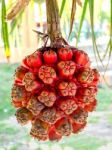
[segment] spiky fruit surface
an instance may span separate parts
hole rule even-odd
[[[90,68],[90,61],[88,55],[84,51],[71,47],[65,47],[57,48],[45,47],[38,50],[32,54],[28,56],[22,61],[22,66],[16,68],[14,85],[12,89],[12,103],[17,109],[16,116],[19,123],[23,125],[30,121],[31,121],[32,126],[30,134],[34,137],[39,140],[60,140],[64,136],[68,136],[72,133],[77,133],[83,129],[86,125],[87,121],[88,113],[94,110],[96,106],[97,102],[95,97],[97,92],[97,87],[99,79],[99,74],[97,70]]]

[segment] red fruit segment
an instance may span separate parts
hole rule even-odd
[[[94,76],[93,71],[89,68],[84,68],[80,70],[77,77],[78,82],[82,83],[83,84],[88,84],[92,83],[92,82],[94,78]]]
[[[32,54],[28,56],[27,55],[26,62],[29,67],[40,67],[42,65],[41,54],[42,53],[35,51],[37,52],[35,52]]]
[[[22,102],[19,102],[13,101],[11,102],[14,107],[18,108],[22,107]]]
[[[73,82],[64,82],[64,81],[60,83],[58,87],[59,90],[62,96],[75,96],[77,87],[75,83]]]
[[[97,92],[97,88],[93,86],[89,86],[91,87],[83,88],[79,88],[77,91],[77,95],[91,96],[95,96]]]
[[[49,51],[45,51],[43,55],[43,56],[45,63],[52,64],[52,63],[56,63],[57,59],[57,55],[55,51],[51,50],[47,50]]]
[[[11,98],[12,96],[12,104],[16,107],[22,107],[22,101],[26,101],[27,97],[27,93],[24,87],[22,86],[14,85],[12,89]]]
[[[55,127],[51,127],[50,131],[49,132],[49,140],[52,141],[59,141],[62,137],[58,132],[57,134]]]
[[[19,124],[24,125],[28,123],[32,118],[32,115],[30,111],[24,107],[17,109],[16,114],[15,113],[18,123],[21,123]]]
[[[27,57],[26,57],[22,60],[22,64],[21,64],[24,68],[29,69],[29,67],[27,63]]]
[[[41,103],[38,101],[36,96],[32,96],[29,100],[28,104],[27,105],[27,109],[31,111],[34,116],[35,114],[35,116],[39,114],[41,111],[42,110],[46,107]]]
[[[44,121],[50,124],[54,124],[56,121],[62,117],[62,113],[61,112],[56,110],[56,108],[46,108],[41,112],[40,116],[40,120]]]
[[[39,73],[38,74],[40,79],[46,84],[52,84],[56,78],[56,74],[55,70],[51,67],[47,66],[41,66],[39,70]]]
[[[99,81],[100,75],[97,69],[92,69],[94,77],[94,79],[92,83],[92,85],[98,86],[97,85]]]
[[[88,118],[88,113],[82,109],[80,108],[79,108],[73,112],[70,116],[71,118],[71,120],[74,124],[74,122],[80,124],[84,124],[82,123],[86,122],[87,116]]]
[[[26,90],[31,92],[32,91],[36,90],[37,88],[37,90],[40,89],[41,86],[39,82],[37,82],[35,76],[34,77],[33,73],[29,72],[27,73],[26,73],[23,80],[23,85],[24,83],[25,87]]]
[[[48,132],[49,126],[48,124],[42,121],[37,119],[37,120],[34,121],[32,125],[32,127],[30,133],[31,135],[39,140],[43,140],[43,141],[47,140],[48,136]]]
[[[44,103],[45,106],[49,107],[53,106],[53,105],[56,100],[56,96],[54,92],[50,92],[45,90],[43,90],[38,97],[38,100],[43,103]]]
[[[71,49],[64,48],[60,48],[58,51],[58,55],[60,59],[64,61],[69,60],[71,60],[73,55],[73,53]]]
[[[92,102],[86,105],[85,104],[84,110],[88,112],[91,112],[95,110],[97,103],[96,99],[95,98]]]
[[[66,78],[71,78],[73,75],[75,71],[76,67],[75,63],[72,61],[62,61],[58,63],[58,68],[60,76]]]
[[[72,132],[76,134],[77,133],[79,132],[86,126],[87,122],[82,123],[84,124],[73,123],[72,125],[73,131]]]
[[[80,50],[74,50],[74,54],[73,52],[74,56],[74,59],[75,63],[81,66],[89,67],[90,65],[89,57],[88,56],[84,51]]]
[[[17,67],[17,68],[15,72],[15,80],[18,81],[22,82],[22,81],[24,77],[24,76],[28,70],[25,68],[21,66]]]
[[[70,122],[67,118],[62,118],[62,119],[57,121],[55,125],[56,130],[59,134],[63,136],[67,136],[71,134],[72,130],[72,126]]]
[[[94,101],[94,96],[92,95],[93,96],[89,95],[79,95],[75,96],[77,97],[79,103],[81,103],[81,102],[85,105],[89,104]]]
[[[73,111],[77,109],[78,106],[77,105],[75,101],[76,100],[71,99],[67,99],[65,100],[60,100],[58,104],[59,108],[65,113],[68,115],[72,113],[73,113]]]

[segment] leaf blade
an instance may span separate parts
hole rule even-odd
[[[63,0],[61,6],[60,13],[59,11],[60,17],[60,19],[63,13],[64,8],[66,3],[66,0]]]
[[[98,58],[100,61],[103,67],[104,68],[105,68],[103,64],[103,61],[102,60],[99,52],[98,49],[96,42],[96,39],[94,29],[94,0],[89,0],[89,5],[90,17],[90,21],[91,25],[92,37],[93,45],[94,55],[96,53],[98,57]]]
[[[84,4],[81,17],[80,22],[78,33],[76,43],[76,48],[79,40],[82,27],[85,16],[87,8],[88,0],[85,0],[84,3]]]
[[[4,43],[5,55],[7,59],[9,59],[11,54],[10,49],[9,40],[8,31],[8,27],[7,23],[5,19],[6,15],[6,7],[5,0],[2,0],[2,7],[1,11],[2,25],[2,36]]]
[[[75,17],[76,9],[76,0],[72,0],[72,8],[71,12],[70,25],[70,29],[69,36],[68,39],[70,37],[72,30]]]

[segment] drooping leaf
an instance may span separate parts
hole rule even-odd
[[[109,41],[106,48],[105,52],[102,58],[102,62],[104,60],[108,53],[109,52],[110,40]]]
[[[110,87],[112,87],[112,84],[111,86],[109,82],[108,84],[105,78],[105,75],[108,68],[109,63],[111,59],[112,53],[112,1],[110,0],[111,5],[110,6],[110,23],[111,21],[110,30],[110,37],[109,42],[107,46],[107,49],[109,49],[108,54],[109,54],[108,59],[107,65],[106,65],[103,77],[106,84]]]
[[[66,3],[66,0],[62,0],[62,2],[60,11],[59,15],[60,13],[60,19],[61,17]]]
[[[94,0],[89,0],[89,5],[90,19],[91,25],[92,37],[93,45],[94,55],[96,53],[103,67],[104,68],[105,68],[102,61],[98,48],[96,43],[96,39],[94,29],[94,9],[95,11],[94,6]]]
[[[110,6],[110,15],[111,13],[110,20],[110,25],[111,23],[110,28],[110,48],[112,51],[112,0],[110,0],[111,5]]]
[[[88,0],[85,0],[84,3],[84,4],[81,17],[80,22],[78,33],[76,43],[76,48],[79,40],[79,39],[82,27],[85,16],[87,8]]]
[[[70,36],[72,31],[73,25],[75,19],[76,9],[76,4],[79,4],[77,5],[82,6],[82,4],[81,0],[72,0],[72,7],[71,11],[70,24],[70,30],[68,39]]]
[[[11,20],[15,18],[15,16],[29,4],[30,0],[17,0],[17,1],[11,9],[6,18],[8,19],[6,20]]]
[[[12,33],[20,22],[21,18],[22,19],[23,12],[22,10],[16,18],[14,18],[14,21],[13,19],[11,25],[11,29],[10,33]]]
[[[70,28],[69,37],[70,37],[72,30],[75,17],[76,9],[76,0],[72,0],[72,8],[71,13],[70,24]]]
[[[9,59],[11,54],[10,50],[9,41],[8,32],[8,28],[7,23],[5,19],[6,15],[6,7],[5,0],[2,0],[2,7],[1,11],[2,25],[2,35],[4,44],[5,54],[7,59]]]

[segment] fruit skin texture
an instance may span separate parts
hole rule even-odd
[[[56,63],[57,59],[57,55],[56,52],[55,52],[52,50],[47,50],[49,51],[45,51],[43,55],[43,56],[45,63],[51,64]]]
[[[47,140],[48,136],[48,132],[49,126],[48,124],[40,120],[36,119],[32,124],[32,128],[31,129],[30,134],[36,138],[38,138],[38,140],[43,140],[43,141]]]
[[[13,106],[17,109],[16,114],[17,121],[22,125],[26,125],[29,121],[31,124],[31,129],[30,133],[35,139],[43,141],[49,140],[52,141],[56,140],[57,141],[61,140],[65,136],[69,136],[71,133],[76,134],[82,130],[86,126],[87,122],[88,113],[89,113],[95,110],[97,103],[96,97],[97,91],[97,87],[99,80],[100,76],[97,70],[90,67],[90,61],[88,55],[84,51],[68,46],[64,46],[66,47],[54,48],[48,47],[42,48],[36,51],[32,54],[23,59],[22,64],[16,70],[14,78],[14,82],[11,93],[12,101]]]
[[[57,132],[55,127],[54,126],[50,129],[49,134],[49,140],[51,141],[55,141],[53,140],[58,141],[62,138],[62,135]]]
[[[56,77],[56,73],[54,69],[55,68],[49,67],[51,66],[47,66],[43,65],[45,66],[41,66],[38,73],[39,78],[45,83],[43,84],[53,84],[54,80],[55,82]]]
[[[59,89],[61,95],[64,96],[75,96],[77,88],[76,84],[73,82],[66,82],[65,81],[61,82],[58,86],[58,90]]]
[[[38,99],[42,104],[43,102],[45,106],[49,107],[53,106],[54,102],[55,104],[56,98],[56,94],[54,92],[46,90],[43,90],[38,97]]]
[[[93,72],[90,68],[81,68],[77,76],[77,79],[79,83],[84,84],[88,84],[88,85],[92,83],[94,79],[94,75]]]
[[[58,51],[58,53],[60,60],[67,61],[67,60],[71,60],[73,55],[73,54],[72,50],[71,50],[67,48],[60,48]]]
[[[77,109],[78,106],[77,105],[75,101],[75,99],[72,99],[68,98],[64,100],[60,99],[58,104],[60,109],[66,114],[68,115],[72,113],[73,111]]]
[[[40,67],[42,64],[41,57],[41,53],[37,51],[32,54],[28,56],[27,55],[26,62],[26,67],[28,64],[28,67]]]
[[[14,76],[16,81],[22,82],[23,79],[28,70],[22,66],[21,66],[17,67],[17,68],[15,72],[15,75]]]
[[[89,67],[90,65],[90,61],[88,56],[84,51],[80,50],[75,50],[73,54],[75,54],[73,56],[75,57],[73,58],[76,64],[78,64],[78,66],[80,66]]]
[[[72,61],[60,61],[58,64],[58,68],[60,77],[67,79],[66,78],[72,79],[70,78],[72,78],[75,71],[76,67],[75,63]]]
[[[39,82],[37,80],[36,82],[36,77],[32,74],[34,73],[28,72],[27,72],[24,77],[23,79],[23,83],[25,87],[26,90],[30,92],[40,88],[41,86]]]
[[[72,130],[72,126],[69,120],[70,119],[64,118],[60,119],[60,120],[56,122],[55,127],[57,132],[62,135],[65,136],[67,136],[71,134]]]
[[[62,117],[63,113],[62,112],[57,110],[57,109],[53,107],[51,108],[47,108],[45,109],[41,112],[39,117],[40,119],[41,120],[48,123],[49,124],[53,124]]]
[[[20,108],[18,107],[23,107],[23,104],[27,102],[28,94],[24,87],[19,85],[13,85],[11,95],[12,99],[12,103],[15,107]]]
[[[27,105],[27,109],[32,112],[32,113],[34,116],[38,115],[41,111],[42,110],[46,107],[41,103],[39,102],[36,96],[32,96],[29,100],[28,104]]]
[[[30,111],[24,107],[17,109],[16,114],[15,114],[17,118],[18,123],[22,124],[20,125],[25,125],[26,124],[32,119],[32,115]]]

